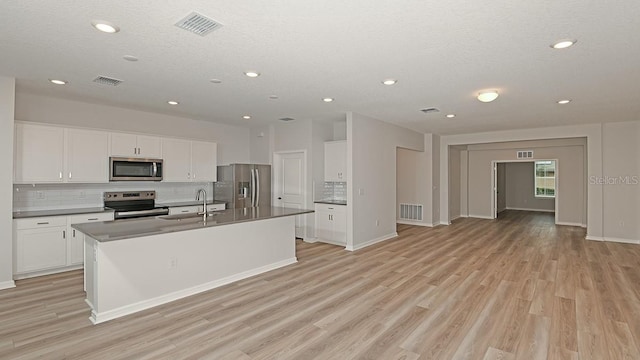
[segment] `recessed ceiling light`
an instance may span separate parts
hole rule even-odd
[[[571,102],[572,101],[568,99],[565,99],[557,101],[558,104],[567,104]]]
[[[387,79],[382,81],[382,84],[387,85],[393,85],[397,83],[397,80],[393,79]]]
[[[276,95],[271,95],[270,94],[269,99],[276,100],[280,98]]]
[[[123,56],[123,59],[128,61],[135,62],[139,60],[138,58],[132,55],[127,55]]]
[[[453,118],[457,115],[453,114],[447,114],[446,117],[449,118]]]
[[[215,84],[219,84],[222,83],[222,80],[214,78],[209,80],[211,81],[210,82]]]
[[[251,116],[247,115],[242,116],[243,119],[251,119]]]
[[[64,85],[68,84],[68,82],[64,80],[53,79],[49,79],[50,82],[57,85]]]
[[[96,21],[92,21],[92,25],[98,30],[107,33],[116,33],[120,31],[119,27],[109,22],[100,20],[94,20]]]
[[[331,102],[335,100],[332,98],[326,97],[322,99],[323,101],[329,103],[327,102]]]
[[[243,73],[248,77],[254,78],[260,76],[260,73],[252,71],[248,71],[248,72]]]
[[[555,49],[564,49],[569,47],[573,45],[578,41],[574,39],[563,39],[565,40],[561,40],[551,45],[550,46]]]
[[[477,97],[478,100],[486,103],[491,102],[498,98],[499,94],[496,90],[492,90],[488,91],[484,91],[479,93]]]
[[[179,103],[180,102],[176,101],[171,100],[171,101],[166,102],[171,105],[178,105]]]

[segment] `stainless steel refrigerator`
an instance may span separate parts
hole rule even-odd
[[[232,164],[217,167],[217,181],[214,187],[215,199],[221,201],[225,201],[227,208],[241,208],[271,206],[271,165],[247,164]]]

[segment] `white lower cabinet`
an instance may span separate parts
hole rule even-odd
[[[315,203],[316,236],[317,240],[323,242],[339,245],[346,245],[346,205],[338,205]]]
[[[113,213],[95,213],[81,215],[44,217],[20,219],[14,220],[14,278],[18,279],[59,272],[75,269],[84,263],[84,235],[72,228],[71,224],[83,223],[95,221],[106,221],[113,220]]]

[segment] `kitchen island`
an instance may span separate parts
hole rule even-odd
[[[179,215],[72,225],[78,230],[85,234],[85,288],[87,295],[87,302],[92,308],[91,321],[96,324],[195,294],[297,262],[295,254],[295,215],[307,214],[314,211],[275,207],[259,207],[257,208],[231,209],[215,212],[204,221],[202,216],[185,216]]]

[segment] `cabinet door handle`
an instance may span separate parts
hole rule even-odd
[[[69,172],[68,178],[71,179],[72,179],[72,172]]]
[[[189,212],[189,210],[183,210],[180,212],[185,213]]]
[[[196,173],[193,174],[193,179],[196,179]]]
[[[49,222],[38,222],[37,225],[44,225],[49,224]]]
[[[187,173],[187,178],[190,179],[191,178],[191,174],[189,173]]]
[[[99,219],[97,218],[89,218],[86,220],[90,221],[94,221]]]
[[[137,154],[137,149],[138,148],[134,147],[134,154]]]
[[[62,179],[63,177],[63,176],[62,172],[59,172],[59,179]]]
[[[76,238],[74,237],[76,237],[76,232],[74,228],[72,231],[72,237]]]
[[[66,232],[67,231],[63,230],[63,238],[67,239],[66,238]]]

